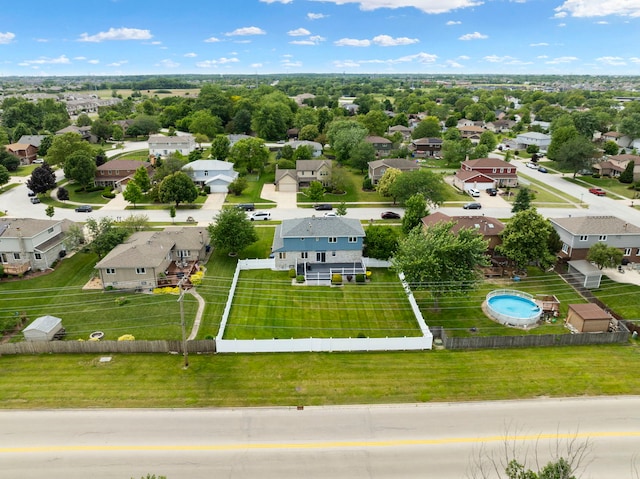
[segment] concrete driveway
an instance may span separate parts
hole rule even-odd
[[[261,193],[261,197],[268,200],[276,202],[278,208],[289,209],[293,209],[297,207],[297,193],[293,192],[284,192],[276,191],[274,184],[270,183],[265,183]]]

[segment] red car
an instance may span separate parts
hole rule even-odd
[[[606,195],[606,191],[605,191],[600,188],[591,188],[590,187],[589,192],[598,196],[604,196]]]

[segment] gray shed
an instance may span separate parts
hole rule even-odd
[[[587,260],[575,260],[573,261],[568,261],[568,274],[577,279],[584,288],[591,289],[599,288],[603,271],[600,270]]]
[[[26,341],[49,341],[53,340],[55,334],[59,331],[63,329],[61,319],[50,315],[46,315],[36,319],[23,330],[23,334]]]

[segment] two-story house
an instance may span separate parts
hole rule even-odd
[[[134,175],[136,170],[140,167],[146,168],[151,177],[153,173],[153,169],[151,164],[147,162],[143,162],[135,160],[115,160],[111,160],[97,167],[95,178],[94,182],[96,186],[113,188],[121,192],[123,188]]]
[[[620,148],[628,148],[632,143],[633,139],[628,136],[618,132],[612,131],[608,131],[610,132],[603,133],[600,138],[601,142],[611,141],[615,142]]]
[[[515,166],[503,160],[495,158],[480,158],[473,160],[467,160],[461,163],[461,167],[454,176],[453,184],[460,189],[467,192],[471,188],[480,190],[492,187],[514,187],[518,186],[517,171]]]
[[[464,228],[478,231],[488,243],[487,249],[487,253],[493,256],[496,247],[502,243],[500,235],[504,229],[504,224],[496,218],[485,216],[458,216],[452,217],[440,212],[434,212],[425,217],[421,221],[425,229],[438,223],[454,221],[455,223],[451,230],[454,234]]]
[[[275,185],[277,191],[286,192],[295,192],[299,191],[303,188],[309,187],[312,181],[318,181],[327,187],[330,181],[332,168],[332,160],[321,159],[319,160],[296,160],[296,169],[284,169],[276,168],[275,177]]]
[[[546,151],[551,143],[551,135],[549,135],[542,133],[532,131],[523,133],[517,135],[515,140],[517,144],[517,149],[526,149],[528,146],[533,145],[538,147],[540,151]]]
[[[20,165],[29,165],[37,158],[37,154],[38,150],[36,146],[28,143],[12,143],[5,146],[6,151],[20,159]]]
[[[72,222],[65,220],[53,220],[1,217],[0,222],[0,258],[5,274],[14,275],[21,275],[29,271],[44,270],[51,267],[54,262],[66,254],[66,248],[64,244],[65,234]]]
[[[613,216],[586,216],[580,217],[550,218],[550,221],[562,241],[562,249],[558,255],[559,259],[565,261],[586,259],[590,247],[597,243],[602,243],[623,250],[623,260],[636,263],[640,261],[640,228],[621,219]]]
[[[376,157],[381,157],[388,156],[391,152],[393,144],[389,139],[383,137],[375,136],[365,136],[365,141],[373,145],[376,152]]]
[[[429,137],[417,139],[410,141],[409,149],[415,157],[431,157],[440,158],[442,153],[443,140],[441,138]]]
[[[393,135],[394,133],[398,132],[402,135],[403,139],[403,141],[408,141],[411,137],[412,129],[406,126],[402,125],[393,125],[395,126],[390,126],[388,129],[388,133],[389,135]]]
[[[196,185],[209,187],[211,192],[223,193],[227,193],[229,184],[238,177],[239,173],[233,169],[233,163],[219,160],[197,160],[183,165],[182,170],[189,175]]]
[[[484,126],[470,125],[468,126],[459,126],[457,127],[460,132],[462,138],[470,140],[474,144],[478,144],[481,136],[485,130]]]
[[[403,172],[416,170],[420,169],[420,165],[415,162],[417,161],[403,158],[389,158],[385,159],[370,161],[368,165],[368,175],[373,184],[377,184],[388,168],[392,168],[397,169]]]
[[[200,264],[206,261],[210,251],[208,230],[204,227],[183,227],[181,228],[168,228],[162,231],[152,231],[136,232],[123,243],[118,245],[101,260],[96,265],[103,288],[128,290],[149,291],[156,287],[177,285],[180,280],[198,271]],[[185,279],[185,287],[189,284]]]
[[[91,126],[81,126],[71,125],[55,132],[56,135],[62,135],[66,133],[73,133],[77,134],[84,140],[88,142],[93,144],[98,143],[99,140],[97,136],[91,133]]]
[[[314,217],[286,219],[276,229],[272,246],[272,252],[275,257],[275,268],[281,270],[296,269],[297,273],[316,279],[330,279],[331,272],[342,272],[346,274],[365,273],[365,268],[362,262],[362,252],[365,233],[360,220],[341,217]]]
[[[150,156],[159,157],[165,157],[170,154],[178,152],[184,156],[188,156],[196,147],[195,137],[190,134],[183,134],[176,136],[168,136],[160,134],[149,135],[148,143],[149,145],[149,152]]]

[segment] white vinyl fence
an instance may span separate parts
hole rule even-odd
[[[279,339],[227,340],[223,338],[240,272],[244,269],[260,269],[275,268],[275,260],[240,260],[238,264],[233,279],[226,305],[224,310],[219,332],[216,338],[216,352],[222,353],[273,352],[296,352],[383,351],[425,350],[432,349],[433,336],[425,322],[411,291],[402,274],[400,276],[404,288],[407,293],[408,299],[423,336],[410,337],[374,338],[315,338],[293,339]],[[364,263],[369,267],[388,267],[388,261],[384,266]]]

